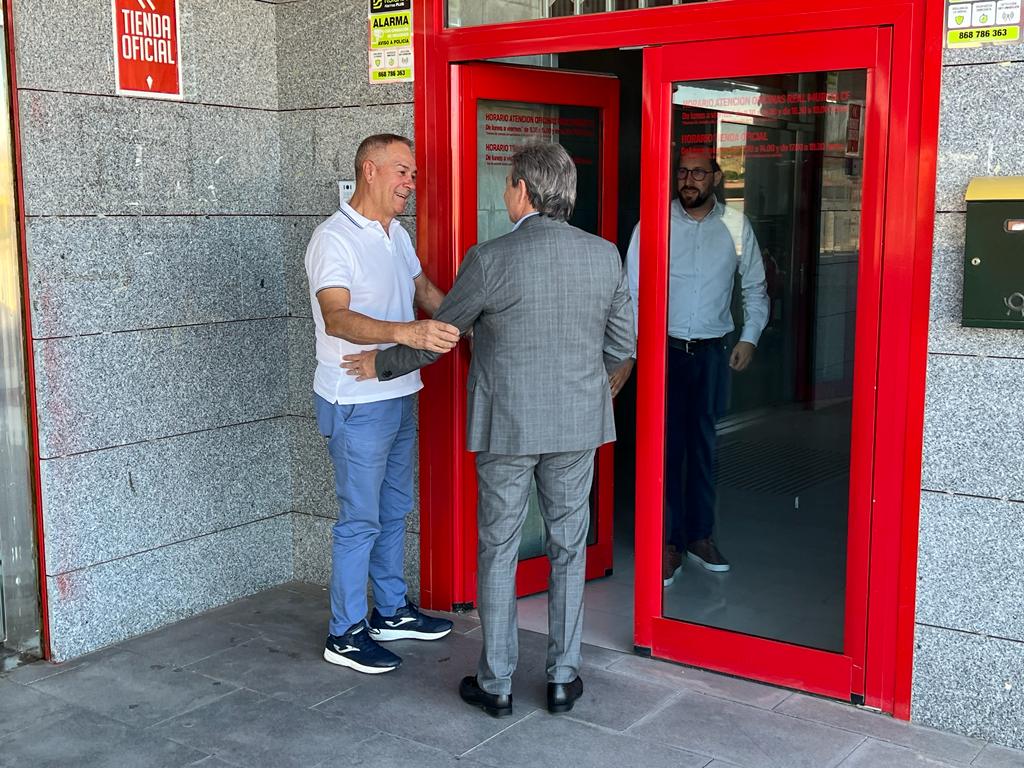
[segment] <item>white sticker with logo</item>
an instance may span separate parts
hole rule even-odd
[[[998,24],[1005,25],[1019,24],[1021,20],[1021,8],[1022,4],[1021,0],[998,0],[996,15]]]
[[[956,4],[949,6],[948,14],[947,29],[953,29],[968,28],[971,24],[971,4]]]
[[[973,9],[972,27],[980,27],[993,26],[996,22],[996,2],[980,2],[973,5]]]

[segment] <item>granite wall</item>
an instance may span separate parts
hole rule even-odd
[[[931,321],[930,326],[912,717],[919,722],[1024,748],[1024,480],[1019,448],[1024,430],[1024,333],[1019,331],[961,328],[960,324],[965,208],[963,197],[970,177],[986,175],[1024,175],[1024,86],[1024,44],[945,52],[942,82]]]
[[[329,529],[336,512],[330,466],[312,416],[313,330],[302,257],[311,230],[337,207],[337,178],[351,178],[355,146],[364,134],[387,130],[412,135],[412,85],[370,86],[366,74],[366,9],[363,0],[181,0],[183,103],[116,98],[109,0],[53,5],[42,0],[15,0],[14,18],[26,201],[27,241],[39,418],[47,571],[53,655],[62,660],[293,578],[326,582],[329,571]],[[410,584],[418,594],[418,516],[413,516],[408,544]]]
[[[338,208],[338,179],[354,179],[354,153],[363,136],[386,131],[413,137],[413,84],[370,85],[367,73],[367,4],[362,0],[300,0],[278,5],[277,35],[282,183],[281,208],[287,234],[283,259],[287,298],[289,361],[287,407],[293,487],[294,576],[305,581],[327,583],[330,571],[330,530],[337,515],[331,465],[313,415],[311,386],[314,367],[314,330],[303,260],[307,242],[315,226]],[[413,598],[419,593],[419,556],[418,513],[408,520],[406,573]],[[413,200],[401,222],[415,235]]]
[[[281,155],[276,68],[277,7],[252,0],[181,0],[183,103],[115,97],[110,0],[69,3],[13,0],[33,340],[39,412],[42,493],[52,650],[59,661],[293,578],[292,510],[288,450],[288,300],[282,258],[290,222],[281,216]]]
[[[353,154],[362,135],[383,130],[412,135],[412,85],[370,86],[366,73],[366,9],[364,0],[180,0],[184,99],[181,103],[116,97],[109,0],[54,4],[38,0],[15,0],[14,18],[26,201],[27,243],[38,402],[50,625],[55,659],[69,658],[293,578],[326,583],[329,572],[330,524],[336,513],[330,465],[312,416],[313,329],[303,265],[304,247],[315,225],[337,208],[337,179],[353,177]],[[412,517],[408,542],[410,586],[418,593],[418,516]],[[404,224],[414,231],[412,209]]]

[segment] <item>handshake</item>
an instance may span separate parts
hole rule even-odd
[[[408,347],[441,354],[448,352],[456,346],[460,337],[459,329],[453,325],[432,319],[426,319],[399,324],[396,329],[395,342]],[[348,375],[356,377],[357,382],[377,378],[376,365],[377,349],[344,356],[341,365],[347,371]]]

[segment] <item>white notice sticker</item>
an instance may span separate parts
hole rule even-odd
[[[947,29],[957,29],[970,27],[972,19],[971,14],[971,6],[968,2],[964,4],[959,4],[949,5],[948,12]]]
[[[1021,0],[999,0],[996,13],[997,17],[997,23],[1001,25],[1006,25],[1019,24],[1021,20],[1021,8],[1022,4]]]
[[[996,2],[978,2],[973,5],[973,12],[972,27],[983,27],[995,25]]]

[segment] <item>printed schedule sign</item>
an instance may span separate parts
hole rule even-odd
[[[112,0],[115,55],[117,66],[116,92],[120,95],[139,96],[166,99],[181,99],[180,50],[178,0]]]
[[[947,0],[947,10],[945,22],[946,35],[945,42],[946,47],[970,47],[985,44],[993,44],[1016,42],[1022,39],[1021,12],[1022,0],[984,0],[969,2]]]
[[[369,0],[369,79],[371,83],[406,82],[413,80],[412,15],[411,0]]]

